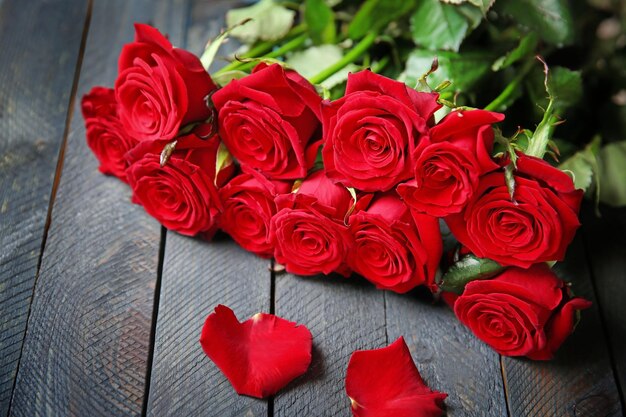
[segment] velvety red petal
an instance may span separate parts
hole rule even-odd
[[[241,324],[231,309],[219,304],[207,318],[202,331],[200,342],[205,353],[220,369],[229,380],[237,393],[260,398],[264,398],[274,394],[295,378],[305,373],[311,361],[312,335],[306,327],[271,314],[259,313]]]
[[[414,363],[404,339],[400,337],[393,344],[381,349],[357,351],[353,353],[348,366],[346,378],[346,391],[351,401],[353,416],[358,417],[432,417],[441,416],[443,412],[441,406],[448,394],[433,391],[425,385]]]

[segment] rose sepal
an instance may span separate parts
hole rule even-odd
[[[466,285],[471,281],[489,279],[500,273],[505,268],[493,260],[486,258],[480,258],[472,254],[463,255],[460,259],[457,253],[455,261],[442,276],[438,285],[442,291],[451,292],[458,294],[462,294]]]

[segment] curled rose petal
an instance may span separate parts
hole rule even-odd
[[[353,353],[348,366],[346,378],[346,390],[351,402],[353,417],[434,417],[442,415],[442,404],[447,394],[434,391],[425,385],[413,361],[409,350],[403,338],[401,337],[387,347],[379,349],[357,351]]]
[[[260,398],[264,398],[274,394],[295,378],[305,373],[311,363],[312,335],[306,327],[286,320],[271,314],[259,313],[241,324],[231,309],[223,305],[218,305],[213,313],[208,316],[203,327],[200,342],[205,353],[220,369],[229,380],[238,394]]]

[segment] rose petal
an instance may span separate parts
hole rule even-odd
[[[231,309],[219,304],[207,318],[201,334],[200,342],[205,353],[220,369],[229,380],[238,394],[264,398],[274,394],[295,378],[305,373],[311,362],[312,337],[310,331],[304,326],[283,319],[272,314],[258,313],[241,324]]]
[[[346,391],[351,401],[353,416],[358,417],[429,417],[442,415],[442,403],[448,394],[433,391],[425,385],[414,363],[404,339],[400,337],[393,344],[381,349],[357,351],[353,353],[348,366],[346,378]]]

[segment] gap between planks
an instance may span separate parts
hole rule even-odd
[[[50,196],[38,259],[34,281],[31,292],[30,301],[26,318],[26,324],[22,340],[19,357],[17,363],[16,371],[12,386],[8,410],[8,415],[11,415],[13,400],[17,379],[19,373],[24,346],[25,337],[28,331],[32,304],[39,277],[43,256],[46,246],[48,234],[52,220],[52,212],[63,168],[65,155],[65,151],[71,123],[74,113],[74,108],[78,86],[91,18],[93,5],[93,0],[87,0],[88,2],[78,55],[69,99],[62,140],[57,157],[57,161],[53,183]]]

